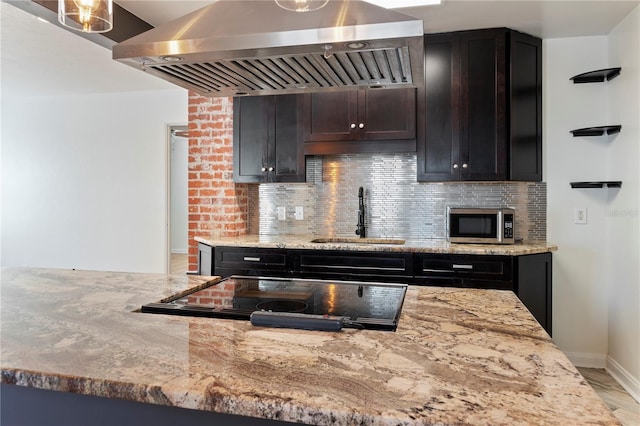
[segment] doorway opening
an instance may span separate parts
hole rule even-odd
[[[168,125],[168,148],[167,195],[167,244],[168,252],[167,273],[172,274],[186,274],[188,267],[188,151],[189,147],[188,128],[186,124]]]

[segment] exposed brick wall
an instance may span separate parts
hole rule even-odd
[[[189,125],[188,204],[189,270],[197,270],[197,242],[193,239],[197,236],[209,236],[215,233],[221,236],[237,236],[247,233],[248,213],[248,189],[246,184],[234,184],[233,179],[233,98],[207,98],[190,91],[188,109]]]

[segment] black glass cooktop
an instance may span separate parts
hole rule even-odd
[[[296,279],[283,279],[233,276],[219,282],[185,295],[174,296],[163,303],[151,303],[142,306],[141,312],[246,320],[254,322],[251,316],[254,312],[259,312],[253,317],[279,316],[286,319],[293,317],[304,320],[313,319],[339,319],[340,326],[365,329],[396,330],[407,286],[403,284]],[[303,326],[293,328],[315,328]]]

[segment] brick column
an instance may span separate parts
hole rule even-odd
[[[233,179],[233,98],[207,98],[190,91],[188,108],[189,126],[188,202],[189,270],[197,270],[197,242],[193,239],[197,236],[210,237],[213,233],[222,236],[237,236],[247,233],[248,224],[248,189],[246,184],[234,184]]]

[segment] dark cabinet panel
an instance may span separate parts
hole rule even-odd
[[[354,90],[335,92],[305,94],[304,118],[305,122],[304,153],[316,155],[365,152],[388,152],[415,151],[416,121],[416,90],[404,89]]]
[[[305,134],[304,138],[305,142],[316,141],[320,142],[329,141],[334,142],[352,140],[355,138],[356,128],[351,125],[357,126],[358,114],[357,116],[358,103],[357,105],[358,98],[356,89],[349,91],[341,91],[309,94],[305,95]]]
[[[550,335],[552,334],[552,257],[551,253],[543,253],[539,254],[527,255],[517,257],[517,284],[514,290],[519,298],[537,320]]]
[[[358,130],[363,132],[363,137],[368,140],[381,140],[414,139],[416,134],[415,105],[415,89],[395,89],[391,90],[358,90]],[[364,124],[364,128],[360,128],[360,124]]]
[[[505,45],[506,33],[502,31],[466,32],[461,38],[460,48],[461,64],[461,130],[459,165],[458,169],[462,180],[504,180],[506,176],[506,152],[505,139],[506,135],[505,110],[506,97],[505,92]]]
[[[413,255],[409,253],[375,252],[347,251],[325,251],[297,250],[292,252],[296,273],[306,278],[317,278],[347,280],[367,280],[376,281],[383,280],[387,282],[407,282],[411,279],[413,268]]]
[[[303,101],[301,95],[283,95],[279,96],[274,96],[275,110],[275,139],[269,152],[270,164],[275,164],[275,182],[304,182],[306,178],[305,173],[305,165],[304,154],[302,150],[302,133],[301,114]]]
[[[254,182],[261,181],[265,175],[262,170],[268,163],[268,145],[274,138],[272,120],[274,114],[272,97],[253,97],[249,98],[234,98],[234,182]]]
[[[542,181],[542,48],[540,39],[516,32],[510,32],[510,39],[510,71],[511,83],[509,87],[510,123],[510,179],[525,181]]]
[[[513,289],[513,277],[512,258],[507,256],[461,255],[416,253],[415,276],[417,283],[424,285],[443,285],[459,287],[501,289]]]
[[[425,36],[425,85],[428,89],[425,94],[424,89],[419,91],[418,123],[425,123],[422,137],[418,132],[417,159],[419,180],[445,181],[458,179],[458,171],[452,167],[459,157],[460,119],[460,56],[459,52],[460,44],[459,40],[451,35]]]
[[[419,181],[475,180],[541,180],[541,40],[506,29],[493,29],[425,35],[425,88],[418,91],[417,163]]]
[[[263,96],[234,98],[234,181],[242,183],[271,182],[300,182],[305,180],[304,155],[300,147],[302,140],[302,126],[300,122],[300,114],[302,106],[301,95],[284,95],[280,96]]]
[[[282,249],[272,249],[237,247],[217,247],[215,250],[215,274],[225,277],[231,275],[266,276],[274,276],[281,277],[290,275],[291,265],[286,250]]]

